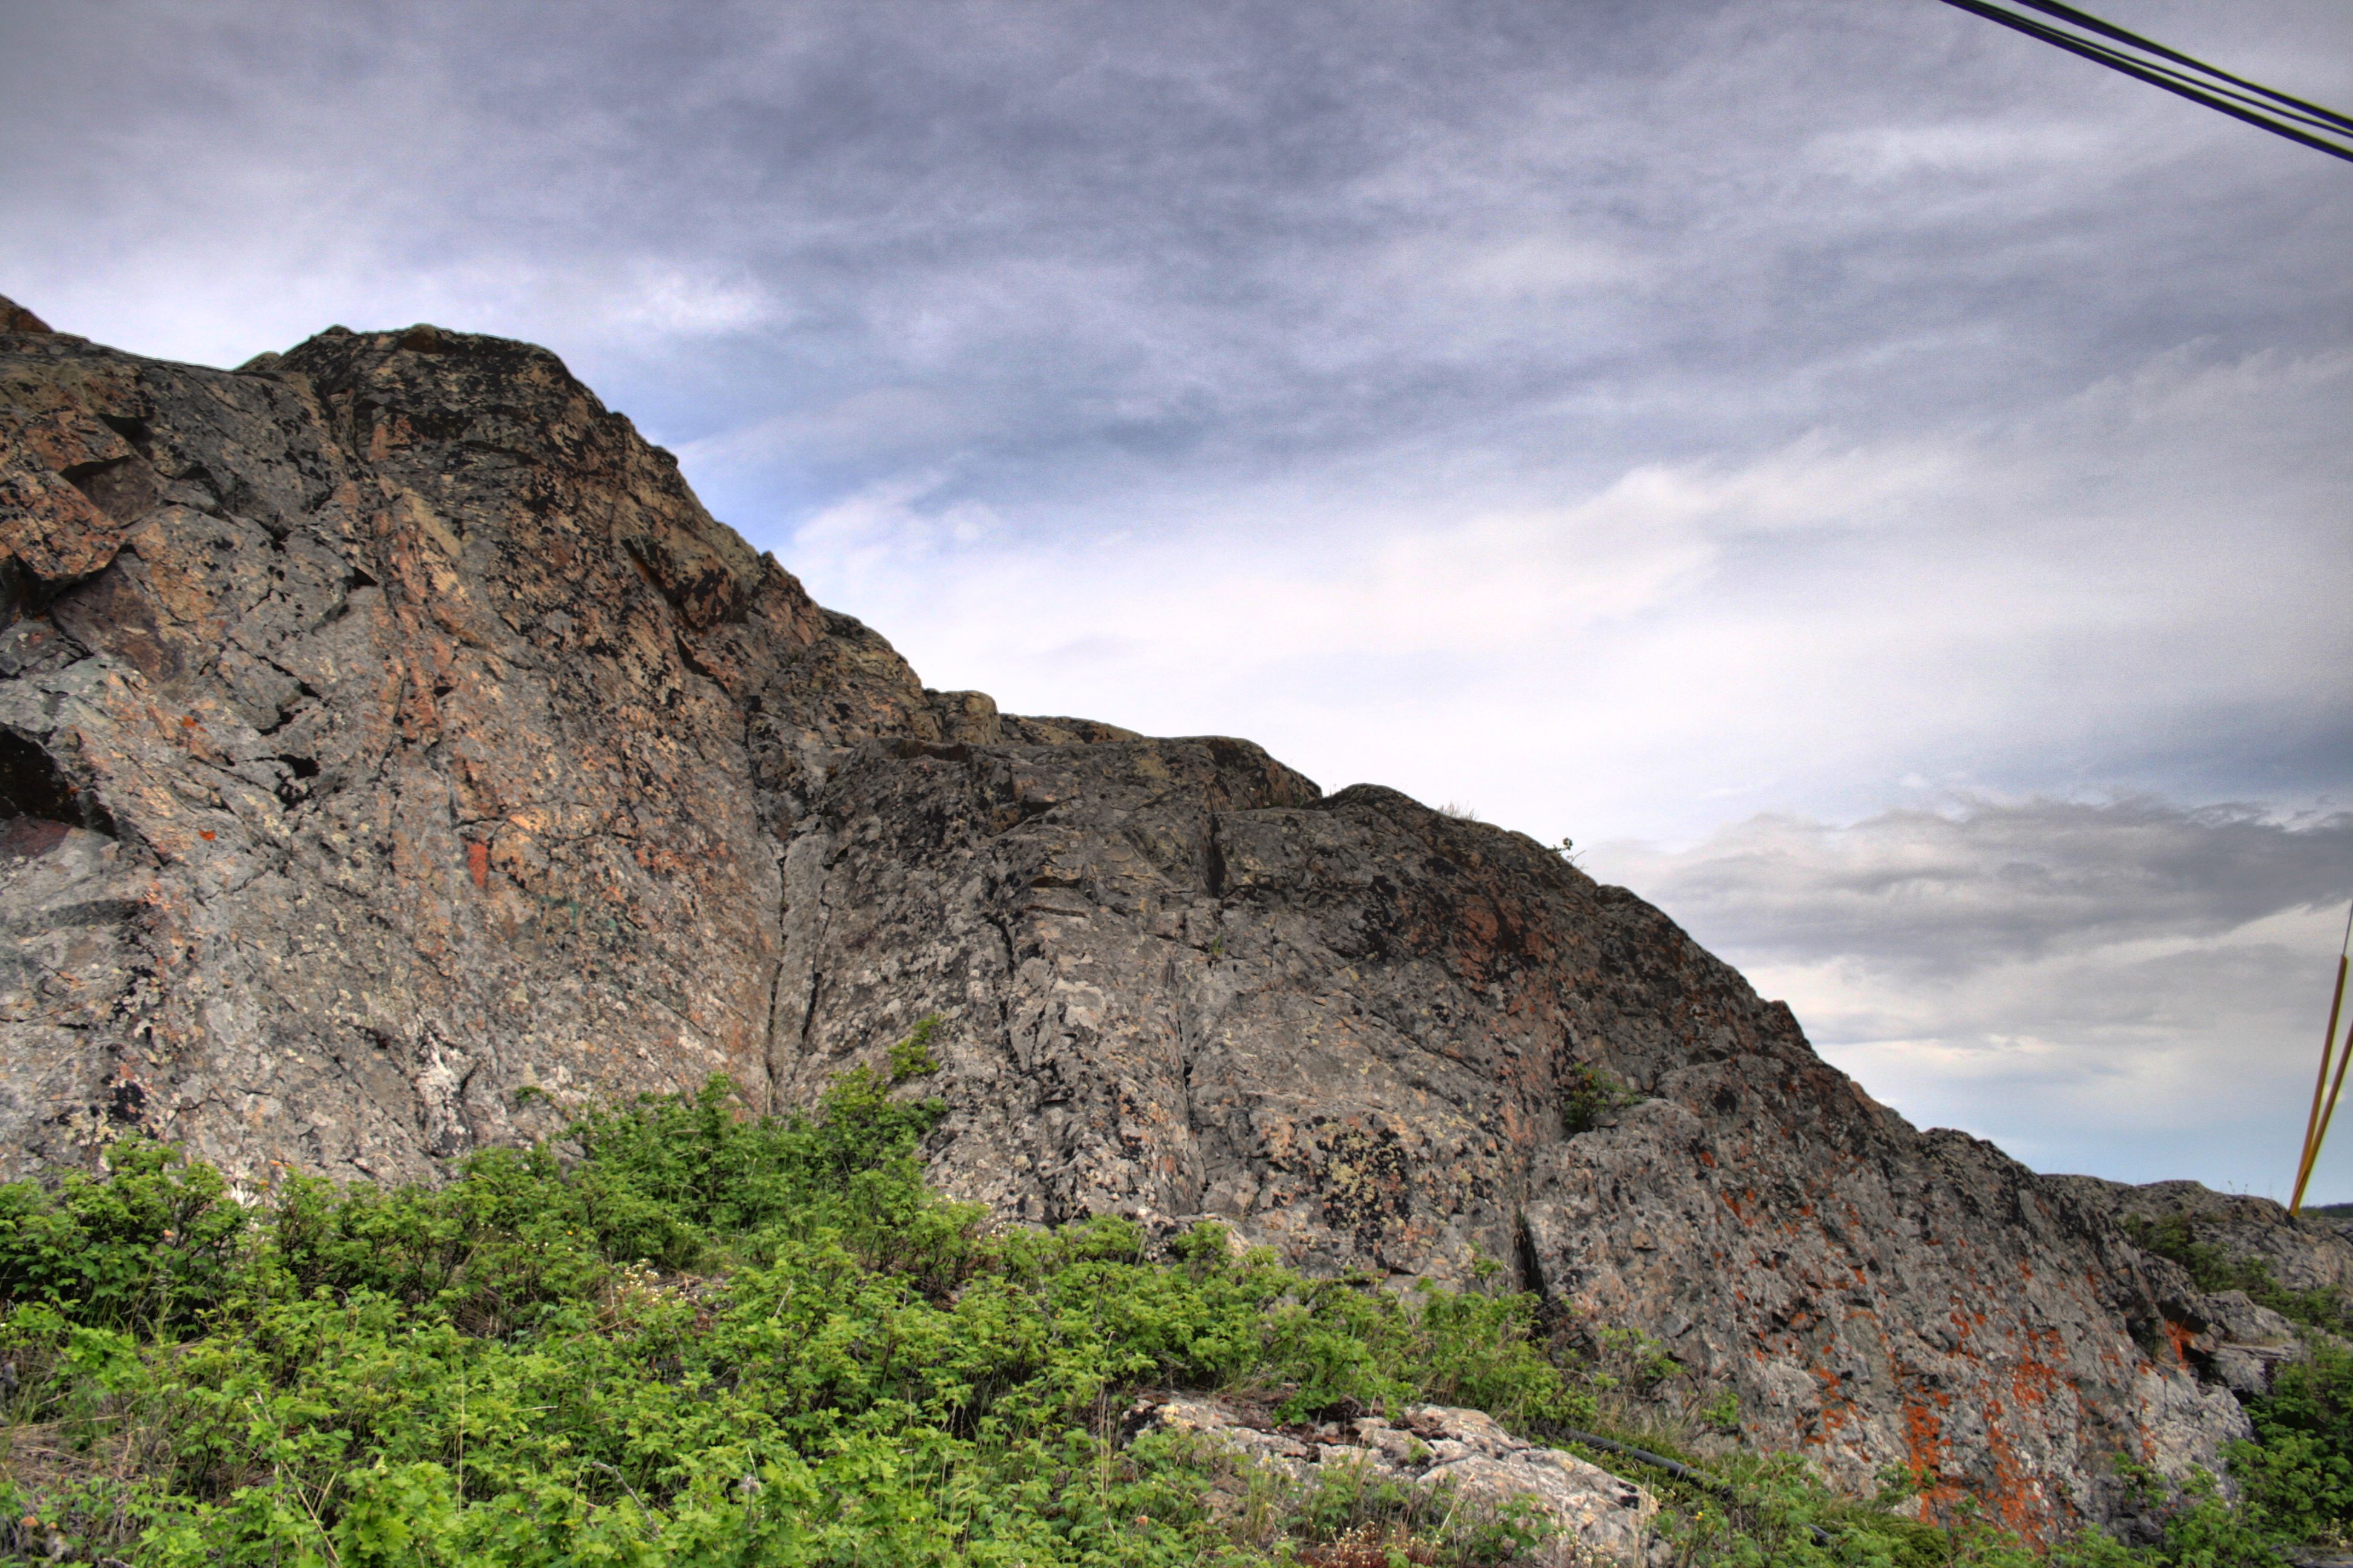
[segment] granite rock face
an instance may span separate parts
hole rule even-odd
[[[1166,1226],[1211,1215],[1303,1266],[1461,1280],[1478,1256],[1515,1263],[1523,1280],[1600,1321],[1641,1326],[1702,1381],[1737,1391],[1748,1440],[1806,1449],[1858,1489],[1894,1464],[1989,1495],[2022,1529],[2113,1510],[2105,1461],[2120,1449],[2176,1468],[2210,1458],[2244,1420],[2228,1392],[2191,1377],[2168,1337],[2148,1261],[2105,1220],[1983,1142],[1914,1130],[1813,1055],[1794,1022],[1638,899],[1594,883],[1534,842],[1363,785],[1323,798],[1235,742],[1137,742],[1010,755],[980,746],[865,752],[831,775],[796,847],[811,864],[788,921],[807,920],[809,1004],[782,1003],[795,1099],[925,1015],[942,1016],[954,1088],[934,1159],[952,1184],[1008,1214],[1046,1223],[1107,1207]]]
[[[2172,1226],[2190,1243],[2215,1247],[2236,1260],[2261,1265],[2285,1289],[2301,1291],[2327,1289],[2353,1291],[2353,1219],[2308,1212],[2293,1217],[2275,1201],[2252,1194],[2218,1193],[2191,1181],[2171,1181],[2135,1185],[2081,1176],[2046,1178],[2126,1227]]]
[[[287,1166],[338,1176],[427,1177],[468,1148],[548,1132],[585,1097],[733,1078],[754,1106],[795,1106],[931,1016],[950,1115],[926,1152],[945,1186],[1029,1222],[1119,1211],[1157,1231],[1211,1215],[1305,1268],[1460,1279],[1484,1256],[1577,1312],[1651,1332],[1701,1381],[1737,1392],[1747,1441],[1808,1451],[1859,1488],[1900,1463],[2033,1531],[2115,1514],[2114,1451],[2180,1473],[2244,1428],[2229,1391],[2195,1376],[2167,1319],[2168,1282],[2095,1202],[1958,1134],[1917,1132],[1813,1055],[1795,1021],[1630,893],[1599,885],[1534,841],[1363,785],[1329,795],[1244,741],[1147,739],[1098,721],[1004,716],[981,694],[930,691],[875,633],[829,611],[702,510],[662,454],[537,348],[434,330],[324,334],[232,374],[147,361],[18,324],[0,341],[0,1161],[12,1172],[93,1161],[127,1127],[172,1136],[258,1189]]]

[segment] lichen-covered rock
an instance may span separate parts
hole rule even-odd
[[[1429,1405],[1407,1408],[1395,1424],[1377,1416],[1278,1428],[1266,1417],[1216,1397],[1176,1395],[1145,1398],[1128,1412],[1132,1429],[1187,1434],[1232,1462],[1209,1500],[1212,1509],[1238,1510],[1255,1469],[1305,1491],[1328,1484],[1352,1489],[1367,1482],[1432,1494],[1448,1507],[1440,1524],[1466,1524],[1521,1513],[1541,1522],[1547,1533],[1528,1559],[1547,1568],[1599,1561],[1630,1564],[1642,1561],[1649,1526],[1659,1506],[1648,1490],[1566,1451],[1519,1440],[1482,1412]]]
[[[2204,1329],[2189,1349],[2193,1365],[2201,1356],[2212,1379],[2243,1398],[2269,1394],[2275,1371],[2281,1363],[2309,1352],[2304,1338],[2285,1316],[2254,1302],[2242,1290],[2230,1290],[2203,1296],[2198,1304]]]
[[[152,1126],[253,1183],[287,1165],[340,1175],[419,1176],[474,1145],[549,1131],[581,1095],[687,1087],[723,1071],[764,1098],[783,929],[781,826],[797,820],[804,755],[880,731],[923,739],[994,717],[987,699],[929,694],[879,637],[812,604],[796,581],[706,514],[659,453],[537,348],[418,328],[403,333],[332,332],[234,374],[137,360],[59,334],[0,338],[1,737],[11,789],[80,801],[63,815],[34,802],[10,810],[111,836],[117,849],[79,908],[111,915],[26,936],[3,974],[10,1068],[0,1088],[0,1160],[17,1167],[79,1159],[125,1124]],[[63,929],[82,929],[69,964],[54,962]]]
[[[1244,741],[1149,739],[1093,721],[1002,716],[981,693],[930,691],[873,631],[828,610],[703,510],[662,454],[535,347],[423,328],[324,334],[232,374],[163,363],[21,328],[0,335],[0,1161],[9,1173],[92,1161],[127,1127],[176,1138],[255,1188],[291,1167],[338,1176],[428,1177],[470,1148],[550,1132],[586,1098],[733,1078],[756,1108],[798,1106],[930,1016],[951,1114],[924,1152],[942,1184],[1020,1221],[1120,1212],[1156,1232],[1207,1215],[1303,1268],[1461,1280],[1483,1256],[1588,1318],[1645,1329],[1701,1381],[1736,1392],[1746,1441],[1809,1452],[1858,1489],[1891,1463],[1915,1468],[1940,1500],[1974,1490],[2030,1531],[2116,1510],[2116,1450],[2179,1474],[2244,1428],[2230,1393],[2192,1376],[2173,1276],[2122,1237],[2103,1204],[1957,1133],[1918,1133],[1814,1056],[1793,1020],[1631,894],[1598,885],[1535,842],[1365,785],[1329,795]]]
[[[1476,1256],[1516,1261],[1523,1279],[1600,1321],[1644,1327],[1700,1379],[1737,1392],[1749,1441],[1802,1448],[1859,1490],[1890,1465],[1921,1472],[1939,1500],[1979,1489],[2026,1531],[2116,1508],[2107,1457],[2120,1450],[2181,1475],[2246,1429],[2234,1399],[2186,1373],[2137,1252],[2105,1222],[1988,1145],[1955,1133],[1920,1135],[1813,1055],[1786,1009],[1765,1002],[1646,904],[1593,882],[1532,841],[1364,785],[1324,798],[1238,742],[1120,742],[1033,754],[871,747],[835,767],[794,847],[806,868],[809,1005],[793,1010],[799,1096],[923,1015],[939,1014],[954,1110],[931,1151],[944,1181],[1006,1213],[1048,1222],[1108,1207],[1159,1226],[1210,1215],[1301,1266],[1461,1280]],[[1622,1085],[1640,1103],[1572,1116],[1597,1081]]]
[[[28,310],[4,296],[0,296],[0,333],[45,334],[50,331],[47,324]]]

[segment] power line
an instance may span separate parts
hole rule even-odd
[[[2318,151],[2353,163],[2353,118],[2250,81],[2053,0],[1942,0],[1947,4]],[[2064,27],[2024,12],[2055,18]]]

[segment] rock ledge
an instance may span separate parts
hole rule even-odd
[[[1626,1564],[1641,1563],[1658,1503],[1648,1490],[1565,1451],[1523,1442],[1480,1411],[1428,1405],[1408,1407],[1396,1424],[1370,1415],[1349,1421],[1278,1427],[1231,1402],[1210,1395],[1159,1395],[1138,1402],[1129,1414],[1130,1429],[1189,1434],[1231,1457],[1235,1467],[1210,1495],[1212,1510],[1239,1510],[1254,1471],[1310,1490],[1324,1484],[1388,1483],[1419,1492],[1441,1491],[1451,1500],[1451,1521],[1493,1518],[1518,1501],[1531,1507],[1552,1529],[1530,1560],[1545,1568],[1599,1560]]]

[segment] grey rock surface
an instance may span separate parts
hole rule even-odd
[[[675,468],[541,349],[427,328],[323,335],[231,374],[139,359],[56,332],[0,332],[0,1161],[13,1173],[94,1161],[128,1127],[178,1139],[257,1191],[288,1167],[340,1176],[428,1177],[467,1149],[551,1132],[586,1098],[733,1078],[754,1107],[793,1107],[933,1016],[950,1114],[925,1152],[947,1188],[1033,1223],[1117,1211],[1157,1232],[1210,1215],[1304,1268],[1460,1280],[1484,1256],[1571,1311],[1651,1332],[1702,1382],[1737,1392],[1746,1441],[1810,1452],[1858,1489],[1898,1463],[2033,1531],[2116,1510],[2116,1450],[2181,1474],[2244,1428],[2229,1391],[2194,1376],[2167,1313],[2168,1282],[2094,1199],[1955,1132],[1919,1133],[1811,1053],[1796,1022],[1638,898],[1596,883],[1535,842],[1362,784],[1333,795],[1237,739],[1152,739],[1089,720],[1007,717],[980,693],[929,691],[880,636],[833,612],[702,510]]]
[[[1598,1561],[1630,1565],[1642,1561],[1658,1503],[1648,1490],[1569,1453],[1515,1438],[1483,1412],[1430,1405],[1408,1407],[1394,1424],[1379,1415],[1285,1428],[1226,1399],[1182,1394],[1148,1397],[1128,1411],[1131,1429],[1186,1435],[1228,1462],[1208,1501],[1213,1510],[1239,1511],[1254,1479],[1269,1476],[1295,1489],[1386,1484],[1444,1502],[1440,1526],[1467,1526],[1504,1516],[1517,1506],[1541,1521],[1548,1534],[1525,1559],[1542,1568],[1561,1568]]]
[[[2143,1268],[2153,1284],[2168,1331],[2183,1360],[2203,1378],[2247,1397],[2267,1393],[2281,1364],[2309,1354],[2313,1342],[2328,1334],[2255,1301],[2242,1289],[2209,1290],[2178,1260],[2191,1249],[2299,1296],[2335,1294],[2340,1315],[2353,1282],[2353,1225],[2341,1216],[2308,1213],[2292,1217],[2284,1206],[2267,1198],[2214,1192],[2194,1182],[2170,1181],[2135,1186],[2082,1175],[2044,1178],[2106,1218],[2144,1248]]]
[[[2353,1219],[2308,1212],[2292,1218],[2283,1205],[2258,1195],[2214,1192],[2193,1181],[2169,1181],[2137,1185],[2073,1175],[2045,1178],[2112,1219],[2127,1226],[2173,1224],[2192,1242],[2218,1247],[2235,1258],[2260,1263],[2285,1289],[2301,1291],[2321,1289],[2353,1289]]]

